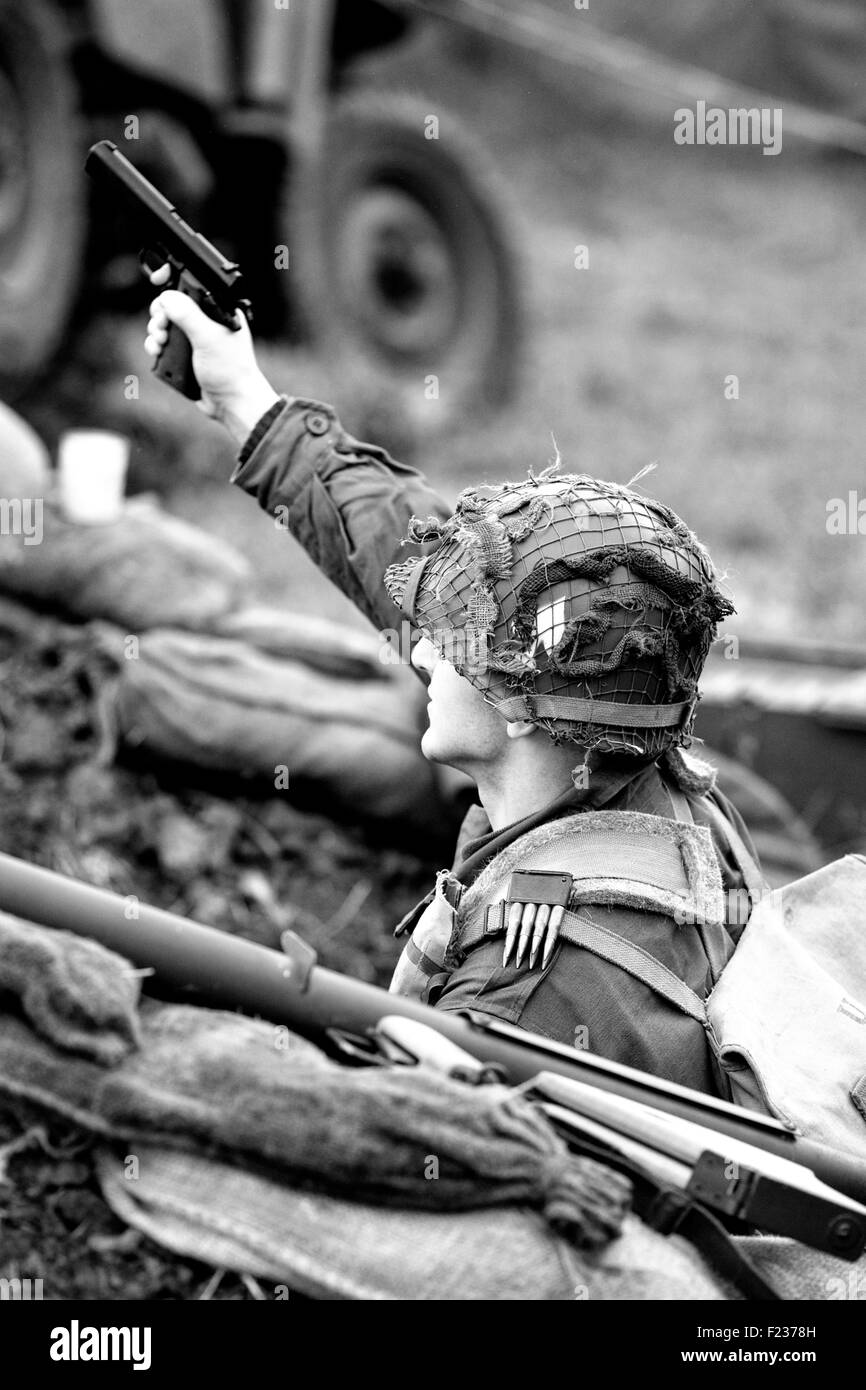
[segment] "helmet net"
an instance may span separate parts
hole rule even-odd
[[[555,741],[572,741],[591,749],[656,757],[670,747],[688,742],[698,696],[697,683],[719,620],[735,610],[721,591],[707,551],[671,509],[628,488],[582,475],[551,476],[551,470],[522,482],[465,490],[447,521],[412,519],[407,540],[427,543],[428,554],[389,567],[384,580],[392,600],[506,719],[539,723]]]

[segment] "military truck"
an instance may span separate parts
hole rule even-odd
[[[252,289],[257,335],[313,339],[353,369],[386,374],[393,387],[403,379],[418,391],[434,378],[452,405],[501,401],[511,388],[519,342],[519,289],[506,213],[487,173],[490,163],[430,96],[383,92],[358,75],[380,49],[413,41],[427,20],[407,5],[350,0],[183,0],[0,0],[0,392],[13,398],[45,368],[67,333],[76,308],[88,312],[107,290],[121,303],[137,283],[131,243],[125,260],[116,253],[116,229],[98,224],[82,172],[83,155],[90,140],[109,137],[223,250],[240,260]]]

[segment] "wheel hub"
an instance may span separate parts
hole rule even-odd
[[[368,335],[383,349],[401,355],[430,353],[448,340],[453,333],[459,309],[456,270],[446,241],[434,218],[412,196],[400,190],[383,186],[363,191],[355,200],[343,221],[335,266],[344,302]]]

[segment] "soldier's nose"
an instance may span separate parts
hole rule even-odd
[[[414,645],[411,658],[412,664],[417,670],[431,674],[438,658],[438,653],[432,642],[423,635]]]

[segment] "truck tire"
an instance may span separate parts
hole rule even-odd
[[[48,364],[64,333],[80,280],[86,222],[86,209],[75,85],[67,63],[63,17],[56,8],[43,0],[0,0],[0,392],[13,397]]]
[[[437,391],[444,419],[468,407],[503,403],[513,389],[518,362],[522,314],[508,210],[485,170],[485,159],[445,115],[438,138],[426,138],[431,106],[404,94],[388,97],[356,89],[336,97],[318,158],[296,165],[288,207],[289,280],[294,309],[320,346],[351,372],[353,359],[359,372],[376,375],[407,391]]]

